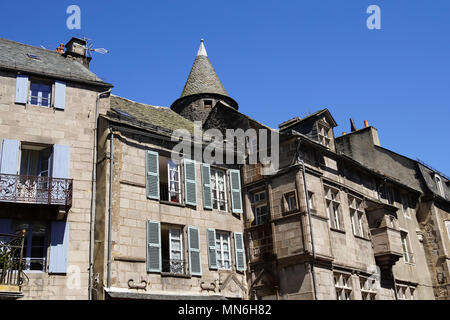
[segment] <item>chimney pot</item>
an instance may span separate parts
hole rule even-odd
[[[366,128],[369,127],[369,122],[366,120],[364,120],[364,125]]]
[[[63,54],[65,50],[64,45],[62,42],[59,47],[56,48],[56,51],[61,54]]]
[[[346,132],[342,132],[343,137],[345,134],[346,136]]]

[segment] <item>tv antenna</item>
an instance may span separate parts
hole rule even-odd
[[[86,49],[86,54],[88,57],[92,57],[92,52],[100,53],[101,54],[106,54],[110,51],[104,48],[93,48],[94,45],[93,44],[92,39],[91,39],[84,37],[83,36],[83,40],[85,40],[87,44],[86,45],[84,48]]]

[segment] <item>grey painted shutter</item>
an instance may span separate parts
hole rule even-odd
[[[17,75],[16,80],[16,88],[15,103],[25,104],[27,103],[28,89],[28,76],[24,75]]]
[[[18,171],[19,151],[19,146],[20,144],[18,140],[3,139],[2,144],[2,149],[1,156],[0,173],[7,174],[11,174],[15,175]]]
[[[159,183],[159,155],[157,152],[149,151],[149,149],[146,153],[146,189],[147,197],[155,200],[159,200],[160,196]]]
[[[11,234],[11,228],[12,220],[10,219],[0,219],[0,234]],[[9,237],[4,236],[0,236],[0,242],[9,242]]]
[[[57,109],[65,110],[66,96],[66,83],[61,81],[55,81],[55,94],[54,107]]]
[[[217,264],[216,243],[216,233],[215,229],[207,229],[207,240],[208,248],[209,268],[212,269],[217,269]]]
[[[198,228],[194,227],[188,226],[188,236],[189,258],[189,270],[191,275],[202,275],[201,261],[200,242],[200,233]]]
[[[184,159],[184,167],[185,189],[185,202],[186,204],[196,206],[197,204],[197,196],[196,173],[196,162],[188,159]]]
[[[241,271],[245,271],[246,267],[245,258],[244,244],[243,239],[243,233],[237,232],[235,232],[234,235],[235,248],[236,264],[236,270]]]
[[[49,269],[49,273],[63,274],[67,272],[68,252],[69,234],[69,227],[70,223],[63,221],[53,221],[51,225],[51,242],[50,246]]]
[[[211,176],[210,165],[208,164],[202,164],[202,183],[203,201],[203,205],[205,209],[212,209],[212,193],[211,180]]]
[[[231,188],[232,208],[232,212],[235,213],[243,213],[241,191],[240,171],[238,170],[230,170],[230,182]]]
[[[161,242],[160,225],[160,221],[147,221],[147,272],[161,272]]]
[[[70,146],[58,145],[54,145],[53,150],[53,160],[52,173],[52,177],[55,178],[69,179],[70,154]]]

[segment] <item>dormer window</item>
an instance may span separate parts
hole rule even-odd
[[[323,124],[319,123],[317,123],[318,131],[318,140],[320,144],[328,148],[330,148],[330,140],[331,142],[330,133],[331,129]]]
[[[442,195],[440,196],[445,197],[444,192],[444,190],[441,177],[440,176],[436,174],[435,176],[435,180],[437,187],[439,195]]]

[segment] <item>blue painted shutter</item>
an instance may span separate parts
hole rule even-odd
[[[232,208],[232,212],[235,213],[243,213],[241,191],[240,171],[238,170],[230,170],[230,182],[231,188]]]
[[[207,240],[208,248],[209,268],[212,269],[217,269],[217,263],[216,242],[216,233],[215,229],[207,229]]]
[[[70,154],[70,147],[62,145],[54,145],[53,152],[53,157],[52,178],[60,178],[69,179]]]
[[[159,183],[159,156],[157,152],[147,151],[146,154],[146,192],[149,199],[159,200],[160,196]]]
[[[0,169],[0,173],[7,174],[14,174],[14,175],[18,173],[19,146],[20,144],[18,140],[13,140],[3,139],[2,143],[1,162]]]
[[[69,227],[70,223],[63,221],[53,221],[51,225],[51,241],[50,246],[49,269],[49,273],[63,274],[67,272],[68,253],[69,235]]]
[[[212,209],[213,206],[212,201],[212,193],[211,180],[211,176],[210,165],[208,164],[202,164],[202,183],[203,203],[203,207],[206,209]]]
[[[24,75],[17,75],[16,80],[16,88],[15,103],[25,104],[27,103],[28,89],[28,76]]]
[[[12,220],[10,219],[0,219],[0,234],[11,234],[11,230]],[[4,242],[5,243],[9,242],[9,237],[4,236],[0,236],[0,242]]]
[[[235,250],[236,266],[236,270],[241,271],[245,271],[246,267],[245,256],[244,246],[243,237],[243,233],[237,232],[234,233]]]
[[[66,83],[61,81],[55,81],[55,94],[54,107],[57,109],[65,110],[66,94]]]
[[[161,272],[161,244],[160,225],[160,221],[147,221],[147,272]]]
[[[196,173],[196,162],[188,159],[184,159],[184,167],[185,189],[185,202],[186,204],[196,206],[197,204],[197,196]]]
[[[188,236],[189,258],[189,270],[191,275],[202,275],[201,261],[200,242],[200,233],[198,228],[194,227],[188,226]]]

